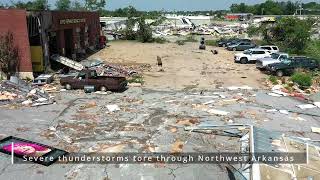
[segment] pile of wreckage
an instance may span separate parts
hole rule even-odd
[[[222,25],[218,24],[213,24],[209,25],[202,25],[191,27],[193,26],[187,27],[174,27],[170,26],[166,27],[154,27],[153,36],[158,37],[177,35],[183,36],[195,34],[198,35],[202,35],[223,36],[237,36],[238,34],[242,34],[242,32],[245,32],[248,26],[249,25],[243,24]]]
[[[319,141],[315,141],[307,138],[289,136],[276,132],[270,131],[250,125],[241,124],[223,125],[217,125],[201,124],[198,126],[194,126],[186,127],[185,130],[190,132],[205,133],[227,136],[239,139],[239,156],[246,160],[242,163],[229,163],[225,165],[227,169],[230,179],[241,180],[246,180],[250,179],[254,180],[273,179],[291,180],[294,179],[320,179],[320,145]]]
[[[111,77],[116,76],[121,76],[125,77],[132,76],[138,74],[138,72],[134,70],[136,68],[132,67],[126,67],[118,65],[109,64],[105,64],[102,60],[96,59],[90,60],[86,60],[79,62],[74,61],[66,57],[61,56],[57,55],[54,55],[50,58],[70,68],[75,70],[80,71],[86,68],[88,69],[95,70],[99,76],[107,76]]]
[[[0,105],[14,104],[18,105],[31,106],[37,106],[51,104],[55,102],[54,97],[49,95],[44,89],[41,89],[37,87],[33,87],[29,85],[24,81],[14,76],[11,76],[10,80],[3,81],[0,85]]]
[[[56,86],[51,84],[53,81],[53,75],[47,74],[42,74],[33,81],[31,85],[15,76],[11,76],[10,80],[2,81],[0,85],[0,105],[6,105],[11,104],[27,106],[37,106],[51,104],[55,102],[54,97],[49,95],[48,93],[58,92]],[[104,64],[101,60],[90,60],[84,61],[80,63],[67,58],[62,56],[54,55],[52,59],[63,64],[68,67],[77,71],[80,71],[86,68],[96,70],[99,76],[107,76],[111,77],[116,76],[122,76],[126,77],[136,75],[137,73],[134,69],[138,68],[142,69],[151,68],[146,65],[142,67],[127,67],[119,65]],[[61,75],[61,77],[66,76],[71,76],[72,72],[66,75]]]
[[[177,16],[166,16],[164,21],[159,24],[152,26],[152,33],[154,37],[178,36],[197,35],[210,35],[219,37],[222,36],[236,36],[243,33],[247,31],[249,24],[245,22],[240,23],[236,22],[232,23],[213,23],[210,17],[199,17]],[[123,18],[119,19],[115,17],[108,17],[109,21],[106,20],[107,26],[102,28],[105,36],[110,40],[120,39],[124,37],[123,31],[126,27],[126,23],[127,19]],[[146,20],[146,24],[152,24],[156,20]],[[134,31],[138,31],[138,24],[136,23],[133,29]],[[101,18],[106,18],[105,16]]]

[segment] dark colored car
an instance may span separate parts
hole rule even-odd
[[[228,43],[235,42],[236,40],[240,40],[239,39],[233,38],[231,39],[222,39],[219,41],[218,42],[218,46],[221,47],[226,47]]]
[[[276,63],[267,65],[266,70],[280,77],[285,75],[289,75],[293,73],[295,69],[299,68],[311,70],[317,69],[319,68],[319,64],[315,59],[309,58],[305,57],[307,58],[290,58],[282,60],[280,63]]]
[[[72,89],[84,89],[85,86],[93,86],[94,90],[107,91],[107,90],[114,91],[118,91],[125,90],[126,86],[127,86],[127,82],[125,77],[117,77],[101,76],[97,76],[97,74],[95,70],[90,70],[86,69],[81,71],[75,76],[71,77],[64,77],[60,79],[60,82],[62,86],[66,86],[64,87],[69,90]]]
[[[241,42],[246,42],[251,43],[251,40],[249,39],[237,39],[233,40],[227,43],[226,46],[226,47],[231,46],[237,44]]]
[[[240,51],[240,50],[242,51],[256,47],[256,45],[250,42],[245,41],[241,41],[239,42],[228,46],[227,49],[231,51],[231,50],[234,51]]]

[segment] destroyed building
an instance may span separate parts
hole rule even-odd
[[[19,50],[19,73],[20,77],[33,79],[33,72],[43,72],[50,64],[50,55],[57,54],[74,59],[78,59],[85,56],[89,53],[94,51],[99,44],[100,30],[99,14],[96,12],[49,11],[28,11],[20,9],[0,9],[0,19],[2,23],[0,29],[0,36],[10,31],[13,34],[15,43]]]
[[[99,43],[100,29],[99,14],[95,12],[49,11],[33,11],[28,13],[27,20],[29,37],[31,53],[33,68],[35,72],[42,72],[49,64],[51,55],[56,54],[74,59],[79,59],[95,49]]]

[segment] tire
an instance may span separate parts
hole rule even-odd
[[[247,64],[248,63],[248,59],[244,57],[240,59],[241,64]]]
[[[66,84],[65,87],[67,90],[71,90],[72,88],[73,87],[69,84]]]
[[[100,91],[105,92],[107,91],[107,88],[105,86],[101,86],[100,89]]]
[[[236,48],[232,48],[233,51],[237,51],[237,49]]]
[[[283,75],[283,71],[279,70],[275,72],[277,73],[275,74],[279,77],[282,77]]]

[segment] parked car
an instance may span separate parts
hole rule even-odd
[[[234,59],[235,62],[239,62],[243,64],[245,64],[249,62],[255,61],[260,58],[269,57],[271,56],[269,52],[263,49],[259,49],[255,48],[256,49],[249,49],[241,53],[235,54]]]
[[[289,54],[285,53],[272,53],[270,57],[266,57],[257,59],[256,63],[256,67],[259,69],[265,69],[267,65],[275,63],[278,63],[285,59],[289,58]]]
[[[83,69],[85,70],[80,71],[76,76],[70,77],[64,77],[60,79],[60,82],[62,86],[66,86],[64,87],[69,90],[72,89],[84,89],[85,86],[93,86],[95,90],[106,91],[108,90],[113,91],[120,91],[125,89],[127,85],[127,82],[125,77],[117,77],[101,76],[97,76],[97,74],[95,70]]]
[[[279,48],[277,46],[269,45],[265,45],[263,46],[259,46],[259,48],[267,50],[272,53],[278,53],[279,52]]]
[[[232,46],[238,44],[238,43],[243,42],[251,43],[251,40],[249,39],[236,39],[234,40],[233,40],[227,43],[225,47],[228,48],[230,46]]]
[[[241,41],[237,43],[232,45],[230,45],[226,48],[229,50],[235,51],[244,50],[250,49],[255,47],[256,45],[250,42],[242,41]]]
[[[266,69],[273,74],[277,75],[277,76],[281,77],[285,75],[289,75],[293,73],[295,69],[299,68],[311,70],[317,69],[319,68],[319,64],[315,59],[304,57],[306,58],[301,58],[289,58],[284,60],[279,63],[270,64],[266,66]]]
[[[233,38],[229,39],[222,39],[218,41],[218,45],[219,47],[223,47],[227,46],[227,43],[231,43],[230,42],[238,40],[237,38]]]

